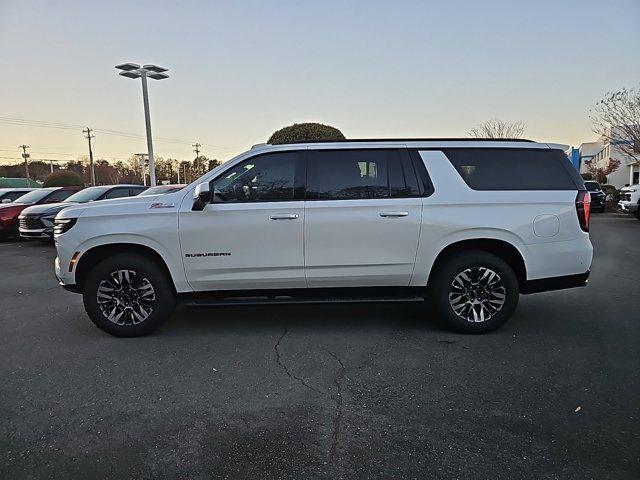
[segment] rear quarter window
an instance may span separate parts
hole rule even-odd
[[[582,186],[577,184],[575,177],[579,177],[562,151],[550,149],[527,149],[461,148],[443,150],[454,167],[469,187],[475,190],[575,190]]]

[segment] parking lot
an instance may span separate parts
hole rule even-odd
[[[430,317],[429,308],[416,304],[252,307],[181,310],[155,335],[136,339],[114,339],[94,327],[84,313],[81,297],[58,288],[52,270],[55,248],[39,242],[0,243],[0,338],[2,379],[0,433],[2,464],[0,478],[464,478],[627,479],[640,478],[640,222],[630,216],[606,214],[592,217],[592,238],[596,254],[588,287],[523,297],[513,320],[495,334],[466,337],[446,331]]]

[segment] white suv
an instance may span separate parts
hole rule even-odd
[[[620,189],[620,199],[618,203],[618,206],[621,211],[625,213],[635,214],[635,216],[640,219],[640,184],[634,184],[636,185],[627,186]]]
[[[87,314],[100,329],[120,337],[148,334],[171,314],[177,299],[195,305],[340,301],[372,301],[425,300],[456,331],[486,333],[505,323],[514,312],[520,294],[586,285],[593,256],[588,232],[590,211],[589,194],[564,153],[547,144],[524,141],[432,140],[356,141],[257,146],[223,164],[178,192],[156,197],[140,197],[70,207],[59,213],[55,220],[56,274],[63,287],[83,294]]]

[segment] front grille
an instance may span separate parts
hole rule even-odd
[[[31,230],[44,229],[45,225],[41,222],[42,221],[38,218],[29,217],[19,218],[19,225],[21,229],[27,230]]]
[[[619,198],[620,198],[621,201],[630,201],[631,199],[631,193],[621,193]]]

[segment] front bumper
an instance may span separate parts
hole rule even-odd
[[[19,228],[19,232],[21,237],[29,239],[51,239],[53,236],[53,229],[46,228],[40,229],[27,229]]]
[[[60,286],[66,290],[75,293],[83,293],[76,285],[64,283],[66,282],[63,279],[61,267],[61,263],[59,257],[56,257],[54,263],[54,270],[56,278]]]
[[[618,203],[618,207],[621,212],[626,213],[635,213],[638,209],[639,207],[637,203],[635,203],[624,201],[619,201]]]

